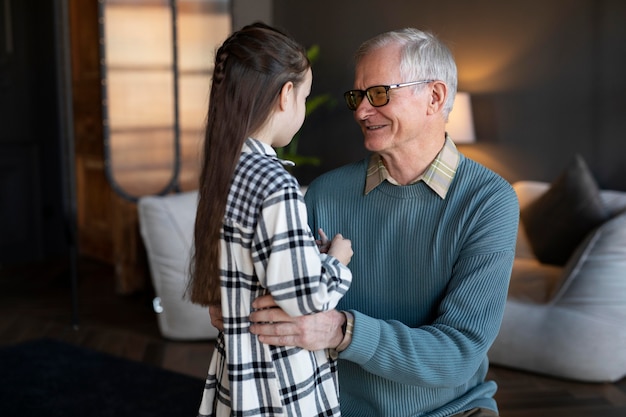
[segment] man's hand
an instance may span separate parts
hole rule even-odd
[[[250,318],[251,323],[250,332],[257,335],[262,343],[278,346],[297,346],[310,351],[334,348],[340,344],[343,338],[342,328],[345,318],[344,314],[335,310],[297,317],[291,317],[278,307],[270,294],[254,300],[253,306],[256,310],[251,313]]]
[[[215,305],[211,305],[209,308],[209,312],[211,319],[211,323],[214,327],[220,331],[224,331],[224,326],[222,312],[221,305],[217,304]]]

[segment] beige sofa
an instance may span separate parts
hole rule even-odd
[[[500,332],[489,353],[490,363],[565,378],[583,381],[616,381],[626,376],[626,192],[601,190],[599,195],[610,212],[610,219],[593,230],[577,247],[574,253],[563,267],[541,264],[533,254],[521,221],[508,300]],[[514,184],[520,203],[521,210],[549,189],[550,183],[523,181]]]

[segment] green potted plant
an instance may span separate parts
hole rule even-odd
[[[315,156],[309,156],[298,154],[298,145],[300,133],[299,131],[293,138],[291,142],[286,147],[275,149],[279,158],[292,161],[298,166],[312,165],[313,166],[319,166],[321,162],[319,158]],[[336,101],[329,93],[325,93],[308,98],[306,104],[305,117],[307,118],[315,111],[323,106],[328,108],[332,108],[336,105]],[[320,51],[319,45],[312,45],[307,51],[307,55],[312,65],[318,59]]]

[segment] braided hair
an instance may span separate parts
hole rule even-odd
[[[296,87],[302,82],[310,65],[305,49],[288,35],[263,23],[258,22],[244,27],[230,36],[216,51],[206,125],[202,166],[199,181],[199,199],[194,234],[195,249],[192,261],[188,295],[192,302],[206,306],[220,303],[220,237],[230,184],[244,142],[254,132],[261,128],[271,114],[284,84],[291,81]]]

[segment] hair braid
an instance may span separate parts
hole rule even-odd
[[[228,52],[223,49],[225,48],[220,47],[217,52],[216,56],[215,67],[214,66],[212,81],[213,79],[213,84],[217,85],[221,84],[225,77],[225,72],[226,62],[229,56]]]

